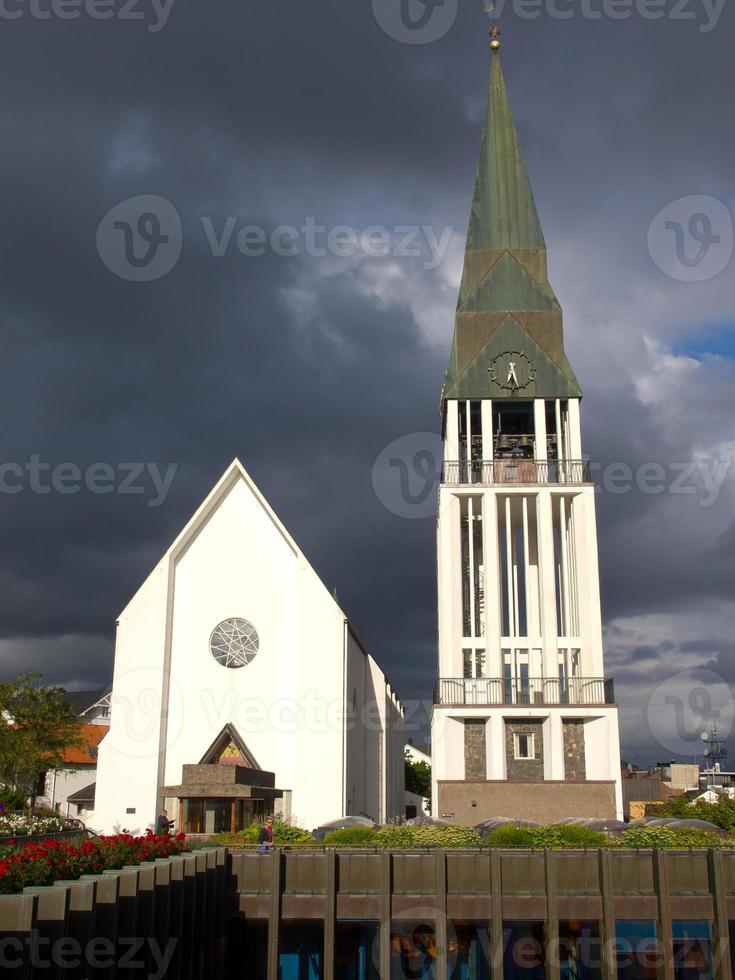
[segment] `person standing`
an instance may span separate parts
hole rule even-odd
[[[168,836],[172,827],[174,826],[174,821],[168,819],[168,811],[162,808],[156,822],[156,834],[160,836]]]
[[[273,848],[273,822],[272,818],[268,818],[260,831],[258,841],[258,851],[261,853],[265,853]]]

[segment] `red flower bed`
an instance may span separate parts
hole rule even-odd
[[[185,835],[181,833],[174,837],[156,835],[149,831],[144,837],[135,837],[124,831],[120,835],[89,838],[77,845],[66,841],[52,840],[26,843],[21,849],[10,852],[6,850],[0,861],[0,894],[11,894],[19,892],[26,886],[46,886],[57,880],[77,879],[83,874],[91,874],[165,857],[186,851]]]

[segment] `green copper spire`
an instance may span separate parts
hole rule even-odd
[[[545,249],[545,243],[529,182],[498,56],[493,54],[489,88],[467,242],[467,250],[508,248]]]
[[[444,388],[444,398],[580,397],[581,391],[563,349],[562,310],[547,279],[546,247],[505,86],[498,54],[498,28],[491,31],[493,53],[488,96],[466,244],[463,274],[459,295],[452,351]],[[491,369],[494,359],[509,351],[522,352],[533,362],[532,380],[517,392],[495,386]]]

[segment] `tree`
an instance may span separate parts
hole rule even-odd
[[[689,796],[679,796],[670,798],[663,802],[646,805],[646,816],[667,816],[683,819],[699,819],[713,823],[722,828],[729,833],[735,832],[735,800],[723,794],[716,801],[711,803],[704,799],[693,799]]]
[[[431,766],[427,763],[423,761],[413,762],[410,757],[409,751],[407,748],[404,753],[405,775],[405,787],[406,791],[422,797],[431,798]]]
[[[45,772],[62,768],[64,764],[63,757],[66,749],[83,745],[81,727],[65,698],[63,688],[41,685],[41,674],[25,673],[0,686],[0,780],[14,789],[35,798],[35,789],[40,775]]]

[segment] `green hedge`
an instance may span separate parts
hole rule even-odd
[[[418,824],[414,825],[387,825],[376,828],[358,827],[336,829],[326,834],[323,842],[325,846],[345,848],[369,848],[400,849],[433,848],[458,849],[484,847],[530,849],[535,850],[573,848],[620,848],[679,849],[720,847],[735,848],[735,839],[696,829],[674,829],[667,827],[630,828],[618,836],[609,837],[605,834],[580,825],[554,825],[534,827],[517,827],[511,824],[499,827],[483,838],[471,828],[449,825]],[[277,821],[274,825],[274,843],[279,846],[316,846],[317,842],[311,833],[301,828]],[[257,844],[261,824],[253,824],[239,833],[213,835],[207,843],[252,846]]]
[[[658,826],[656,827],[636,827],[625,831],[618,837],[611,840],[608,846],[625,848],[674,849],[705,848],[734,848],[735,842],[732,838],[723,837],[716,833],[691,828],[673,829],[668,827]]]
[[[315,843],[314,837],[307,831],[297,826],[281,821],[275,820],[273,827],[273,834],[274,844],[278,845]],[[215,835],[208,839],[217,844],[224,844],[235,845],[239,844],[250,845],[257,844],[262,824],[253,824],[236,833],[224,833]]]
[[[591,848],[604,847],[610,842],[605,834],[580,825],[559,825],[532,827],[518,827],[511,825],[505,825],[494,830],[484,839],[483,844],[489,847],[538,849],[559,849],[564,847]]]
[[[369,828],[346,828],[333,831],[326,835],[324,842],[328,846],[351,847],[374,847],[394,849],[433,848],[471,848],[480,846],[482,841],[479,835],[472,829],[453,825],[439,826],[418,824],[420,825],[386,825],[373,830]]]
[[[377,846],[376,837],[376,830],[368,827],[349,827],[336,829],[326,834],[324,840],[324,845],[339,847],[373,847]]]

